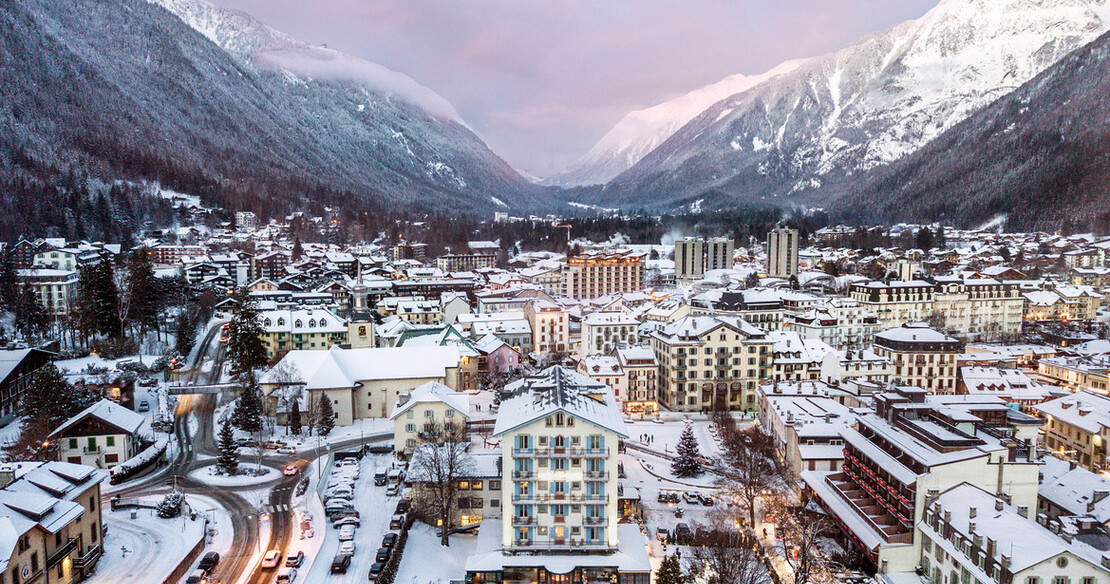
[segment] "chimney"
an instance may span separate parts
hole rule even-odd
[[[1004,569],[1008,569],[1009,568],[1011,564],[1011,560],[1010,556],[1006,555],[1002,555],[1001,558],[1001,564]]]
[[[1004,502],[1000,499],[995,501],[995,511],[1002,511],[1004,506]]]
[[[971,533],[974,534],[976,529],[976,523],[974,522],[969,522],[969,526],[968,530],[970,534]]]
[[[1106,490],[1095,490],[1093,494],[1092,501],[1093,503],[1097,503],[1105,499],[1110,495],[1110,491]]]
[[[987,558],[993,558],[995,554],[996,548],[996,541],[991,538],[987,538],[986,553]]]
[[[1110,568],[1110,555],[1103,555],[1101,558],[1101,565],[1106,568]]]
[[[973,506],[969,508],[969,519],[974,519],[977,515],[977,508]]]
[[[1076,470],[1076,469],[1078,465],[1078,461],[1074,459],[1070,459],[1072,460],[1069,460],[1069,470]]]

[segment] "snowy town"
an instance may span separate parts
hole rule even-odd
[[[803,229],[778,224],[763,239],[681,236],[653,244],[573,238],[545,251],[488,239],[441,251],[404,236],[350,246],[315,242],[321,232],[238,213],[234,222],[150,233],[135,247],[50,239],[22,240],[5,246],[0,274],[4,304],[0,492],[0,541],[7,549],[0,582],[305,583],[372,581],[403,584],[573,583],[670,584],[709,582],[804,584],[812,582],[1092,584],[1110,579],[1110,325],[1110,238],[956,230],[936,225]],[[561,222],[559,218],[498,217],[494,223]]]

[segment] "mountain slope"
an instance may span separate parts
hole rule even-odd
[[[794,71],[719,102],[694,119],[646,157],[600,190],[582,196],[605,204],[671,206],[701,202],[712,207],[779,196],[779,204],[818,202],[854,189],[859,175],[909,154],[988,103],[1009,92],[1108,29],[1106,0],[944,0],[922,18],[901,24],[840,51],[811,60]]]
[[[218,10],[198,0],[163,2],[194,21],[213,25],[206,31],[228,49],[224,50],[163,7],[140,0],[21,0],[0,5],[0,178],[8,184],[55,183],[74,174],[107,180],[159,179],[167,175],[195,177],[209,198],[233,208],[252,204],[291,208],[318,190],[351,192],[359,200],[372,200],[383,204],[475,212],[494,209],[494,197],[515,208],[533,208],[543,195],[494,154],[458,118],[448,103],[411,80],[377,65],[300,43],[242,15]]]
[[[791,60],[783,63],[760,75],[733,75],[715,83],[698,89],[658,105],[629,113],[611,129],[581,158],[560,173],[543,181],[547,185],[573,186],[605,183],[631,167],[693,118],[721,99],[745,91],[766,81],[792,71],[802,64],[805,60]]]
[[[1107,232],[1110,222],[1110,98],[1110,32],[1065,58],[1016,91],[987,106],[913,154],[888,166],[863,188],[837,205],[847,214],[873,219],[901,218],[946,222],[966,228],[1005,216],[1007,229],[1055,229],[1065,224]]]

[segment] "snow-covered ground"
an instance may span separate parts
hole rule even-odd
[[[214,465],[200,468],[189,473],[189,477],[207,485],[221,487],[237,487],[266,484],[279,480],[282,475],[277,471],[263,465],[260,470],[262,475],[245,474],[230,476],[215,473],[216,467]],[[259,470],[257,466],[250,464],[250,460],[240,460],[240,467],[249,469],[253,471]]]
[[[673,455],[680,436],[687,424],[682,420],[675,420],[662,423],[635,421],[626,421],[626,426],[630,441],[635,442],[647,448],[666,454]],[[710,422],[706,420],[692,420],[691,424],[694,435],[697,440],[700,454],[708,458],[713,458],[720,454],[719,444],[710,430]]]
[[[410,530],[402,560],[394,580],[395,584],[448,584],[452,581],[462,581],[465,577],[465,566],[467,558],[474,552],[477,540],[477,534],[458,534],[450,536],[450,547],[440,546],[439,536],[432,527],[421,523],[415,523]]]
[[[198,512],[196,521],[183,516],[172,519],[160,519],[152,509],[126,509],[118,511],[110,511],[105,507],[104,522],[108,529],[104,539],[104,553],[97,565],[95,573],[86,581],[92,584],[108,584],[118,582],[160,582],[170,575],[191,548],[205,536],[205,510],[216,506],[205,500],[189,498]],[[216,518],[217,531],[222,526],[230,527],[230,521],[223,509],[209,513]],[[224,545],[225,551],[230,544],[230,536],[226,536],[228,541],[220,539],[218,545]],[[144,499],[153,502],[160,501],[162,497],[152,497]],[[131,519],[132,512],[136,518]]]
[[[357,530],[354,540],[356,548],[351,564],[346,574],[330,575],[330,565],[339,548],[338,531],[321,515],[316,524],[322,526],[326,524],[323,541],[307,576],[300,582],[313,583],[321,582],[344,583],[365,582],[384,534],[390,532],[388,525],[399,497],[386,497],[386,486],[374,486],[373,476],[377,469],[390,467],[394,460],[393,455],[368,455],[360,463],[360,477],[356,483],[354,504],[360,514],[361,525]],[[321,535],[318,530],[316,537]]]

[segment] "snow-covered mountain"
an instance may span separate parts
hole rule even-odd
[[[329,205],[363,213],[387,206],[462,212],[489,212],[494,208],[531,209],[540,206],[546,190],[524,179],[493,152],[461,120],[450,103],[408,77],[369,62],[295,40],[240,13],[216,8],[201,0],[22,0],[0,4],[0,153],[0,195],[12,185],[65,185],[61,193],[76,207],[74,176],[91,185],[158,180],[168,187],[204,197],[206,204],[278,213]],[[62,208],[58,222],[71,221],[81,212]]]
[[[862,175],[914,151],[987,104],[1008,93],[1110,28],[1110,11],[1105,0],[943,0],[922,18],[904,23],[831,54],[809,60],[790,72],[720,101],[701,113],[630,169],[585,199],[606,204],[676,206],[698,202],[715,206],[789,195],[804,195],[807,201],[850,191]]]
[[[543,183],[563,186],[573,186],[605,183],[634,165],[693,118],[718,101],[756,86],[768,80],[792,71],[805,61],[791,59],[762,74],[756,75],[737,74],[652,107],[628,113],[611,129],[582,157],[555,176],[544,179]]]

